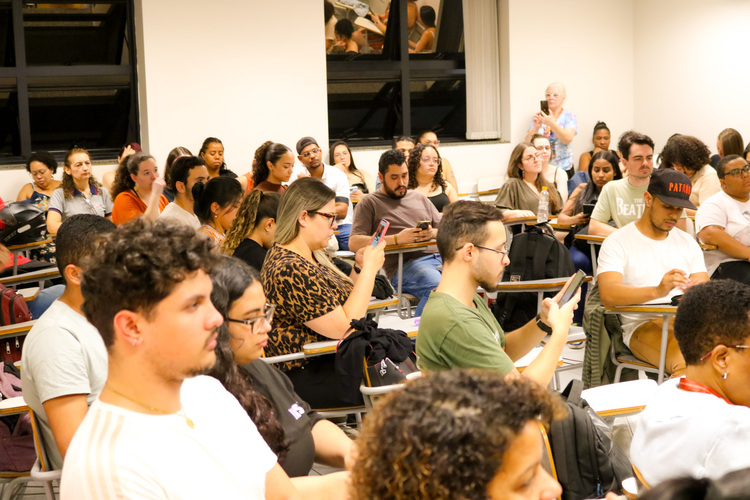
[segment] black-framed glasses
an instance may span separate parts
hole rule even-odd
[[[319,148],[315,148],[307,152],[301,154],[300,156],[305,157],[303,158],[308,158],[313,155],[316,155],[322,151]]]
[[[747,174],[750,173],[750,165],[745,165],[744,167],[738,168],[733,169],[725,173],[728,175],[735,177],[739,177],[743,174]]]
[[[729,345],[731,346],[726,346],[727,348],[738,349],[750,349],[750,345]],[[700,359],[701,362],[706,360],[713,352],[713,351],[716,347],[716,346],[713,348],[706,354],[702,357]]]
[[[259,322],[263,320],[267,321],[271,326],[273,318],[275,309],[275,305],[271,303],[265,303],[263,309],[257,311],[261,312],[261,315],[254,318],[248,319],[241,319],[225,318],[225,322],[231,322],[243,324],[252,328],[253,332],[257,330],[260,324]]]
[[[334,213],[330,213],[315,211],[308,211],[307,210],[308,214],[312,214],[315,215],[315,214],[323,216],[329,219],[330,219],[330,225],[332,228],[337,217],[338,216]]]
[[[473,245],[477,248],[490,251],[495,253],[500,254],[504,257],[507,257],[509,253],[509,248],[508,250],[507,244],[505,249],[501,250],[496,249],[480,245],[474,243],[470,243]],[[462,246],[459,247],[455,249],[456,251],[460,250],[464,247]]]

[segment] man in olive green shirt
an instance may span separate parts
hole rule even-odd
[[[509,374],[518,375],[513,363],[538,345],[547,332],[552,332],[549,341],[536,359],[524,370],[523,375],[544,385],[549,383],[554,373],[559,357],[566,342],[573,311],[580,297],[579,292],[565,305],[558,307],[559,294],[553,299],[545,299],[540,315],[521,328],[506,334],[482,299],[476,293],[478,286],[490,292],[496,290],[504,269],[509,263],[506,245],[506,236],[501,212],[495,207],[478,202],[458,201],[446,207],[437,238],[437,243],[443,262],[443,273],[438,287],[431,294],[421,317],[416,349],[420,369],[431,370],[458,368],[496,369],[505,375]]]

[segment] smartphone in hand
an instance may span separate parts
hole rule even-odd
[[[579,269],[570,283],[566,288],[564,292],[559,301],[559,306],[562,306],[570,300],[575,294],[582,285],[586,276],[585,272]]]
[[[541,101],[540,102],[540,108],[543,113],[547,115],[549,115],[550,114],[548,101],[547,100],[543,100]]]
[[[381,239],[384,238],[387,231],[389,227],[390,223],[387,219],[381,219],[380,223],[371,243],[372,247],[377,247]]]
[[[416,227],[418,228],[416,229],[424,230],[428,229],[431,223],[431,221],[427,220],[422,220],[424,221],[419,221]]]

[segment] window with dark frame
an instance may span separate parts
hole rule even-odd
[[[0,0],[0,164],[21,163],[32,151],[47,150],[60,157],[70,148],[76,146],[88,149],[93,159],[115,158],[123,144],[139,140],[136,61],[133,0],[103,0],[96,3],[75,3],[50,0],[43,2],[30,2],[22,0]]]
[[[422,3],[421,7],[430,6],[436,17],[431,46],[424,52],[410,54],[429,28],[430,11],[424,11],[426,22],[418,15],[415,23],[414,12],[420,13],[415,1],[404,0],[391,0],[383,35],[378,17],[345,7],[337,2],[334,15],[338,20],[347,19],[352,23],[359,52],[346,51],[345,41],[337,35],[336,46],[327,56],[328,110],[329,136],[331,141],[343,139],[353,146],[373,146],[390,145],[395,137],[406,135],[414,136],[425,130],[433,130],[445,142],[466,141],[466,75],[463,45],[463,24],[462,1],[438,0]],[[343,53],[336,53],[338,47]]]

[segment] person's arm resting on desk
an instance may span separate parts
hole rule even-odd
[[[728,234],[723,227],[716,225],[710,225],[702,229],[698,234],[699,239],[704,243],[717,246],[718,250],[731,257],[737,259],[750,260],[750,247],[743,244]]]
[[[688,276],[682,270],[673,269],[666,272],[657,286],[638,287],[630,286],[623,284],[623,274],[614,271],[604,272],[597,275],[601,301],[604,306],[632,305],[640,304],[667,296],[675,288],[686,289],[691,286],[709,280],[708,275],[704,272],[694,273]]]

